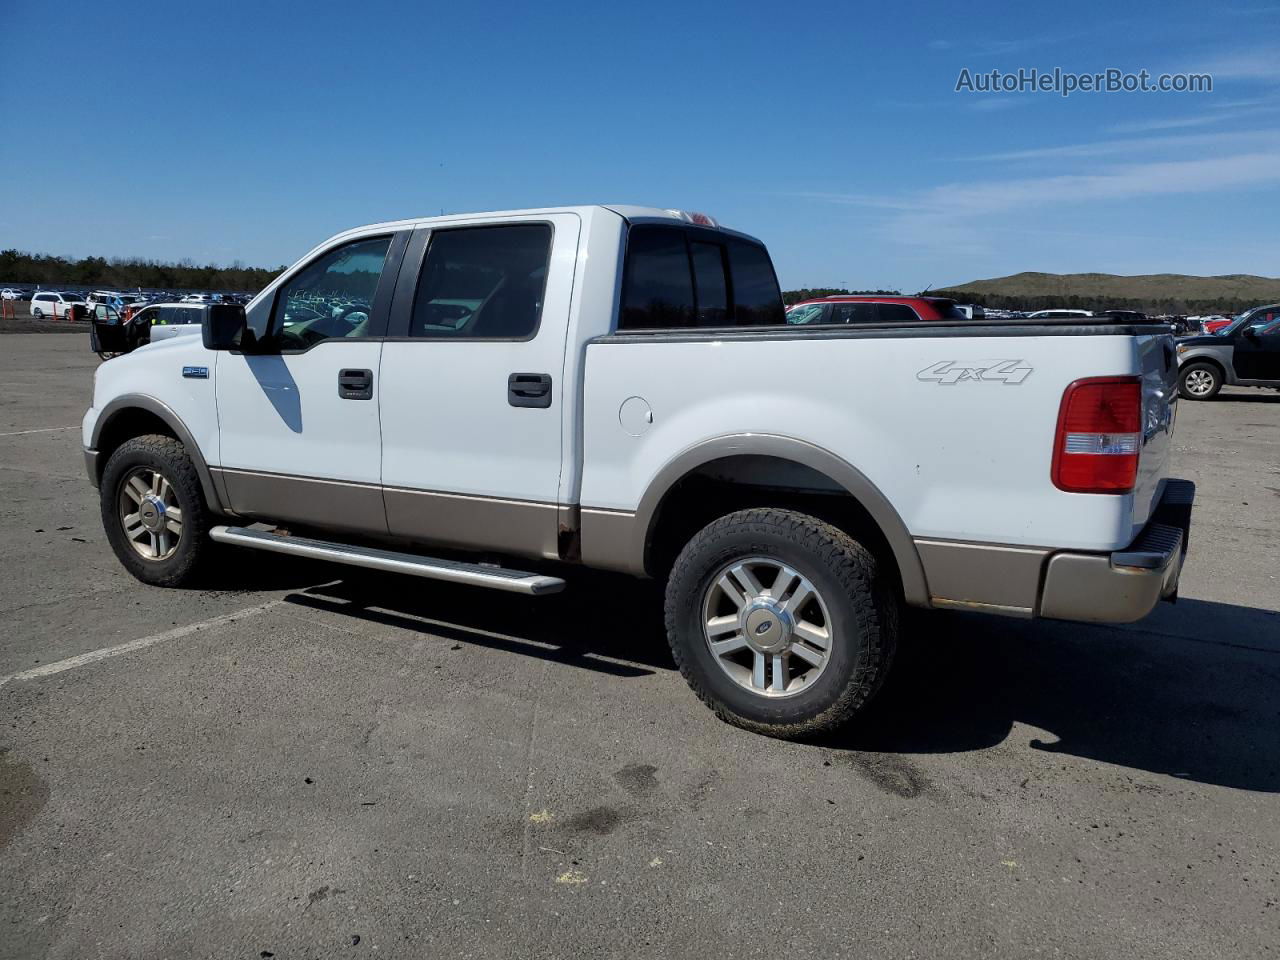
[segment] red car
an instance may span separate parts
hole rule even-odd
[[[894,323],[920,321],[966,321],[970,318],[951,299],[919,296],[911,297],[872,295],[842,295],[802,301],[789,308],[786,314],[787,323],[792,324]]]
[[[1223,318],[1223,319],[1203,321],[1202,326],[1203,333],[1214,333],[1224,328],[1233,322],[1231,318]]]

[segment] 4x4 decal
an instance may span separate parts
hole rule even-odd
[[[917,379],[926,382],[934,382],[945,385],[952,385],[967,381],[995,381],[1010,385],[1021,384],[1034,370],[1021,359],[998,359],[994,360],[960,361],[948,360],[936,362],[917,373]]]

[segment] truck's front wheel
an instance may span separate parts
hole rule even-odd
[[[714,521],[691,539],[675,562],[666,590],[666,626],[674,658],[688,684],[723,720],[771,736],[800,738],[843,725],[868,703],[887,673],[896,642],[898,602],[872,554],[842,531],[815,518],[792,511],[766,508],[739,511]]]
[[[151,435],[126,440],[108,459],[100,485],[101,514],[107,538],[121,563],[141,582],[159,586],[180,586],[190,582],[211,545],[207,535],[211,522],[194,465],[180,442],[171,437]]]

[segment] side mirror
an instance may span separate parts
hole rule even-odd
[[[237,304],[215,303],[207,307],[202,325],[203,344],[207,350],[232,350],[241,348],[248,328],[244,306]]]
[[[1250,339],[1256,339],[1259,335],[1258,331],[1256,327],[1251,326],[1245,328],[1242,332],[1244,336]]]

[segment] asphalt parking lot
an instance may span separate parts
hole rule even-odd
[[[690,694],[667,656],[653,586],[595,576],[575,578],[564,595],[535,600],[249,555],[206,592],[143,588],[116,563],[101,531],[95,494],[83,477],[78,428],[96,362],[82,336],[0,335],[0,864],[0,957],[838,957],[1257,957],[1280,953],[1280,394],[1241,390],[1178,410],[1175,471],[1200,488],[1181,600],[1131,627],[1099,627],[945,614],[913,615],[896,673],[863,724],[814,746],[772,741],[723,725]]]

